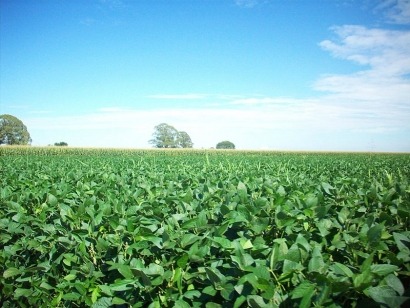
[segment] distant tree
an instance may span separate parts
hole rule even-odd
[[[69,145],[65,142],[58,142],[54,143],[54,146],[67,146]]]
[[[189,135],[185,132],[180,132],[172,126],[166,123],[162,123],[154,127],[153,139],[149,140],[152,145],[157,148],[192,148],[193,144],[191,139]]]
[[[235,145],[232,142],[228,141],[221,141],[223,142],[219,142],[216,146],[216,149],[235,149]]]
[[[159,148],[176,148],[177,146],[179,133],[178,132],[174,127],[165,123],[162,123],[154,127],[153,139],[149,141],[154,147]]]
[[[189,135],[184,131],[180,131],[178,137],[178,147],[185,148],[191,148],[193,147],[193,143]]]
[[[11,115],[5,114],[0,115],[0,144],[17,145],[26,145],[31,143],[31,138],[26,126],[25,126],[21,120]]]

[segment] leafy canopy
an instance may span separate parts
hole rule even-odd
[[[179,131],[174,127],[165,123],[157,125],[154,129],[153,138],[149,141],[154,147],[159,148],[193,148],[193,143],[189,135],[184,131]]]
[[[31,143],[31,138],[26,126],[25,126],[21,120],[11,115],[5,114],[0,115],[0,144],[17,145],[26,145]]]
[[[64,142],[58,142],[54,143],[54,146],[68,146],[68,143]]]
[[[221,141],[223,142],[219,142],[216,146],[216,149],[235,149],[235,147],[234,143],[233,143],[229,141]]]
[[[189,135],[185,131],[181,131],[180,133],[179,131],[179,138],[178,143],[181,148],[191,148],[193,147],[193,143]]]

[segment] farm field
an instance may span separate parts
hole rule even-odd
[[[119,150],[62,148],[0,147],[0,301],[4,307],[112,307],[272,307],[401,307],[410,296],[410,154],[332,153],[293,153],[209,150]]]

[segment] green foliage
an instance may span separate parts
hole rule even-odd
[[[232,142],[228,141],[221,141],[223,142],[219,142],[216,146],[216,149],[235,149],[235,145]]]
[[[398,307],[407,305],[410,271],[410,155],[401,155],[276,153],[229,151],[136,151],[97,149],[0,147],[1,168],[0,187],[0,292],[2,306],[41,307],[74,307],[79,306],[108,307],[118,305],[137,307],[342,307],[367,306]]]
[[[15,117],[11,115],[4,114],[0,116],[0,144],[17,145],[26,145],[31,143],[31,138],[26,126],[24,125],[22,121]]]
[[[69,145],[65,142],[58,142],[54,143],[54,146],[67,146]]]
[[[193,143],[190,137],[187,133],[183,131],[179,132],[172,126],[164,123],[157,125],[154,129],[153,138],[149,142],[156,148],[193,148]]]
[[[185,131],[182,131],[178,132],[178,140],[177,145],[178,143],[178,147],[185,148],[191,148],[193,147],[193,143],[189,135]]]

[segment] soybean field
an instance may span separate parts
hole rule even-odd
[[[5,307],[265,307],[404,307],[410,296],[410,155],[379,153],[308,153],[208,150],[129,150],[17,147],[0,147],[0,302]]]

